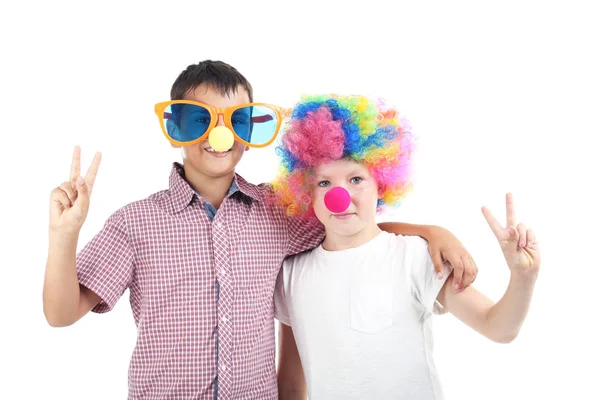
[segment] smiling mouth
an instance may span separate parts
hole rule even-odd
[[[352,216],[353,215],[355,215],[355,213],[341,213],[339,214],[333,214],[332,216],[337,219],[346,219]]]
[[[232,148],[229,149],[225,151],[217,151],[212,148],[212,147],[211,147],[204,148],[205,151],[213,155],[218,156],[223,156],[231,152],[232,150]]]

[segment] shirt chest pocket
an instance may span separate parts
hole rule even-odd
[[[377,282],[356,282],[351,286],[350,301],[350,323],[351,329],[368,334],[376,334],[392,326],[393,322],[393,293],[394,287],[391,281],[379,281]]]

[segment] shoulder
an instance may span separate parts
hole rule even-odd
[[[382,233],[388,236],[390,242],[394,245],[399,247],[407,251],[421,251],[428,248],[428,242],[422,238],[418,236],[407,236],[399,234],[396,234],[385,232]]]
[[[293,271],[299,271],[300,269],[307,268],[316,263],[317,253],[320,247],[304,250],[303,252],[292,255],[286,258],[285,259],[282,266],[282,270],[286,273],[290,273]]]
[[[419,236],[409,236],[397,235],[390,233],[384,232],[387,236],[387,241],[385,242],[386,248],[401,259],[404,265],[409,265],[426,263],[429,259],[429,255],[428,242]]]
[[[154,224],[158,221],[162,220],[161,216],[168,215],[172,204],[167,190],[152,194],[146,198],[131,202],[119,208],[111,214],[106,220],[104,229],[111,227],[131,233],[136,231],[136,226],[147,226],[150,221]]]
[[[131,202],[120,208],[114,213],[119,214],[126,220],[135,219],[140,216],[159,211],[163,211],[166,212],[169,208],[168,206],[171,201],[171,195],[168,190],[164,190],[154,193],[143,199]]]

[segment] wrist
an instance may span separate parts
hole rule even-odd
[[[521,270],[511,270],[511,274],[510,283],[520,285],[532,285],[536,282],[538,275],[539,270],[529,269],[525,269]]]
[[[439,236],[447,231],[446,229],[436,225],[419,225],[418,228],[420,232],[420,236],[424,238],[429,241],[430,240],[434,238]]]
[[[50,244],[62,244],[66,243],[77,242],[80,230],[80,229],[76,228],[72,229],[56,228],[50,228],[49,233],[49,238]]]

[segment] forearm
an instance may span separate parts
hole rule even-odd
[[[507,289],[504,295],[488,312],[486,316],[487,334],[489,338],[498,342],[507,343],[511,342],[517,336],[526,317],[529,309],[537,276],[529,276],[525,277],[512,275]]]
[[[279,396],[280,400],[303,400],[307,399],[307,388],[303,370],[299,354],[294,337],[292,328],[285,324],[279,323],[279,356],[277,372],[277,377]]]
[[[76,320],[79,313],[80,293],[80,288],[77,276],[76,267],[76,251],[78,240],[78,233],[63,234],[61,233],[51,232],[49,239],[49,248],[44,282],[43,295],[43,303],[44,313],[49,324],[53,326],[64,326],[72,324]]]
[[[307,400],[307,389],[303,370],[299,358],[297,358],[297,350],[293,349],[296,352],[290,358],[289,354],[289,350],[281,351],[278,368],[277,374],[277,378],[279,397],[280,400]]]
[[[431,226],[427,225],[419,225],[406,223],[396,222],[384,222],[378,224],[379,228],[384,231],[398,235],[399,234],[405,236],[419,236],[426,240],[428,240],[430,233]]]
[[[284,380],[280,380],[278,377],[278,382],[279,400],[307,400],[307,394],[306,387],[301,388],[295,387],[294,388],[294,384],[290,385]]]

